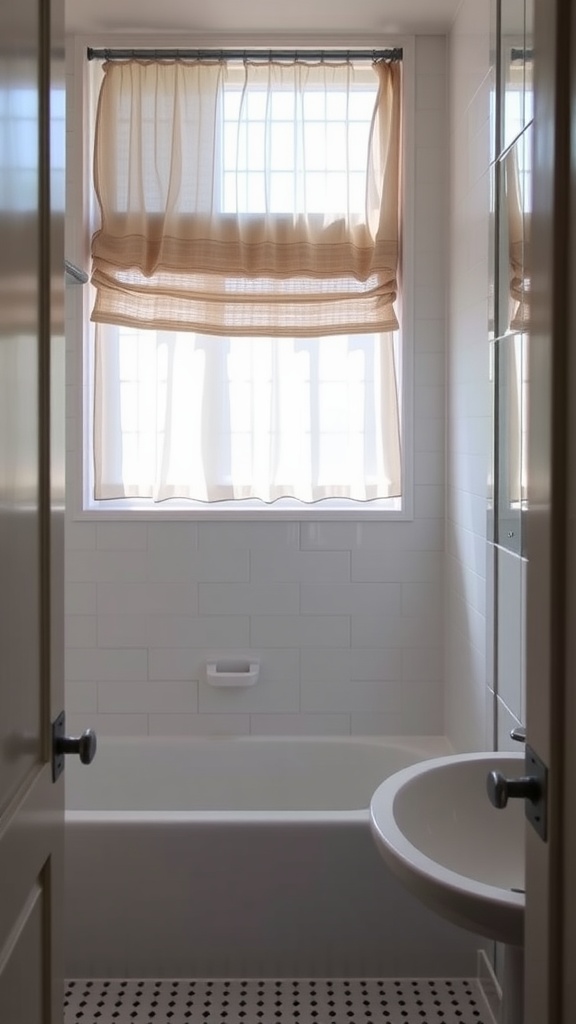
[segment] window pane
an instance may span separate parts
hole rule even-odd
[[[261,213],[265,212],[267,206],[266,195],[266,179],[264,174],[257,172],[246,175],[246,196],[244,208],[238,212]]]
[[[247,165],[246,125],[242,124],[238,126],[234,123],[225,123],[223,129],[223,156],[222,160],[224,171],[237,169],[246,171]]]
[[[326,175],[326,193],[324,203],[322,208],[328,211],[346,210],[348,205],[347,200],[347,186],[348,182],[347,175],[343,172],[331,172]]]
[[[326,116],[327,120],[341,120],[346,115],[346,93],[342,91],[332,90],[327,92],[326,97]]]
[[[324,170],[326,166],[326,154],[325,127],[323,123],[319,124],[315,124],[305,123],[304,130],[305,164],[308,171]]]
[[[241,110],[242,116],[252,122],[256,120],[264,120],[266,117],[267,93],[264,89],[260,89],[253,87],[244,93],[244,101]]]
[[[352,171],[361,171],[364,178],[368,149],[370,124],[366,122],[361,124],[350,124],[348,130],[348,144],[349,166]]]
[[[336,89],[329,91],[309,85],[297,100],[294,89],[274,84],[270,90],[252,85],[243,95],[240,127],[233,121],[233,113],[238,105],[239,89],[227,87],[223,106],[225,121],[223,128],[224,169],[222,187],[223,209],[228,212],[253,213],[322,212],[363,214],[365,206],[366,162],[376,90],[375,84],[368,88]],[[241,175],[251,171],[269,175],[268,192],[263,178],[250,181]],[[313,178],[321,172],[351,174],[346,182],[341,178]],[[291,183],[272,176],[279,172],[295,175]],[[227,175],[239,171],[239,179],[235,184]]]
[[[340,122],[327,125],[326,132],[326,143],[327,151],[330,156],[330,161],[329,165],[332,170],[341,170],[345,171],[347,166],[347,136],[345,123]]]
[[[296,115],[296,96],[294,90],[290,89],[277,89],[272,92],[271,99],[271,118],[274,120],[283,120],[293,122]]]
[[[280,170],[285,171],[289,170],[293,174],[295,169],[294,148],[294,129],[292,123],[282,121],[272,123],[270,133],[270,144],[271,148],[270,163],[270,167],[272,171]]]
[[[247,142],[246,167],[251,170],[255,170],[264,171],[266,166],[266,146],[265,125],[260,122],[255,123],[251,123],[247,126]]]
[[[293,197],[294,179],[293,175],[289,173],[281,173],[277,172],[270,175],[270,209],[277,213],[291,213],[294,209],[295,205]]]
[[[349,94],[348,109],[348,116],[351,121],[370,121],[376,95],[376,87],[364,89],[355,89]]]
[[[306,176],[306,181],[305,185],[306,193],[306,207],[307,211],[323,211],[326,207],[326,175],[323,173],[311,173]]]
[[[305,122],[321,121],[325,120],[326,105],[324,92],[319,91],[306,90],[303,95],[303,114]]]
[[[242,92],[239,88],[228,87],[224,89],[223,100],[223,115],[225,120],[231,120],[236,121],[239,116]]]

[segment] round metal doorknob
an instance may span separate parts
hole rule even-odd
[[[78,754],[80,759],[83,764],[90,764],[93,760],[95,756],[97,747],[97,738],[95,733],[92,729],[87,729],[78,737],[60,737],[56,742],[56,754]]]
[[[507,780],[499,771],[491,771],[487,777],[487,790],[489,799],[493,806],[499,809],[506,808],[509,798],[522,798],[537,801],[541,794],[541,784],[535,777],[527,776]]]

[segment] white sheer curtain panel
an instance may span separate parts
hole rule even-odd
[[[309,503],[328,498],[347,498],[364,501],[401,495],[401,469],[395,343],[394,335],[342,335],[324,338],[226,338],[98,325],[95,358],[96,393],[107,398],[96,403],[94,423],[95,499],[146,498],[156,501],[179,498],[208,502],[254,498],[268,503],[288,497]]]

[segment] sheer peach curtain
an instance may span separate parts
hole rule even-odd
[[[522,182],[517,147],[513,146],[505,159],[505,181],[509,254],[510,298],[510,319],[509,330],[514,331],[528,331],[530,324],[530,283],[529,256],[530,234],[530,210],[527,204],[528,199],[526,192],[531,186],[531,177],[524,161]]]
[[[527,461],[526,417],[527,403],[529,334],[531,325],[530,312],[530,250],[532,177],[531,166],[530,137],[525,134],[512,146],[505,160],[505,199],[506,203],[509,261],[509,319],[508,330],[513,333],[499,343],[503,354],[503,378],[506,388],[504,399],[507,445],[505,465],[507,469],[506,482],[508,503],[518,505],[526,499]],[[526,81],[528,81],[532,66],[529,61],[526,65]]]
[[[397,290],[400,93],[400,64],[380,61],[368,66],[295,63],[128,62],[106,63],[97,116],[94,164],[95,187],[101,210],[101,226],[93,238],[93,283],[97,290],[94,321],[229,335],[311,335],[392,330],[398,327],[393,305]]]

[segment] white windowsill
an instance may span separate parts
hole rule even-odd
[[[356,521],[365,519],[395,521],[405,521],[413,518],[411,512],[401,508],[400,498],[359,502],[330,500],[308,505],[295,502],[273,503],[266,505],[248,501],[240,503],[225,502],[203,506],[197,503],[173,500],[153,504],[146,500],[128,499],[114,499],[86,505],[73,516],[78,520],[131,520],[148,521],[161,520],[220,521],[305,521]]]

